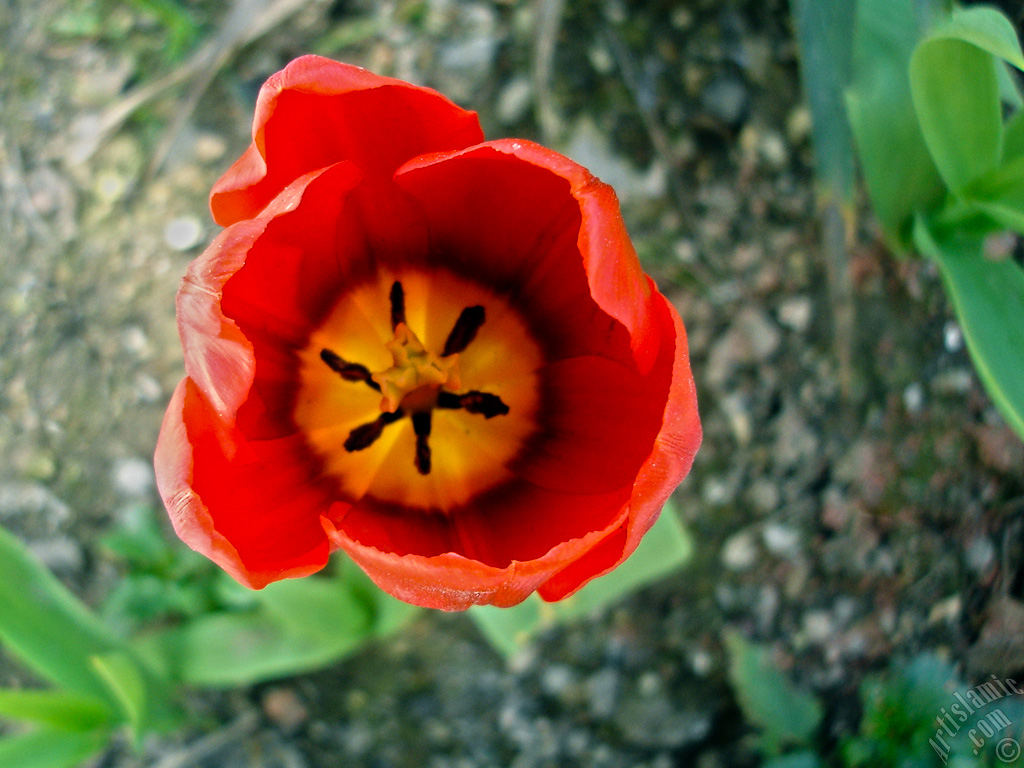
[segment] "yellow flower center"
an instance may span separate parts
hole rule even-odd
[[[343,495],[354,501],[368,497],[380,502],[443,512],[461,505],[513,476],[510,467],[536,430],[542,353],[520,313],[502,295],[445,271],[405,270],[400,273],[386,271],[345,293],[299,353],[299,387],[292,416],[314,452],[322,459],[325,472],[335,478]]]
[[[404,323],[400,323],[395,327],[394,338],[385,345],[393,357],[393,365],[386,370],[372,375],[372,380],[378,384],[382,393],[381,410],[387,412],[396,412],[400,405],[408,412],[420,412],[431,409],[436,405],[438,392],[442,385],[456,392],[460,387],[458,353],[442,358],[426,349],[413,331]]]

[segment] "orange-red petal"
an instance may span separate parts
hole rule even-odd
[[[351,161],[367,175],[389,176],[399,165],[423,153],[462,148],[479,142],[484,138],[475,112],[463,110],[436,91],[372,73],[355,66],[308,54],[295,60],[268,79],[259,92],[254,119],[252,145],[213,187],[210,203],[215,221],[224,226],[255,216],[288,185],[302,175],[343,160]]]
[[[302,464],[289,459],[289,451],[268,451],[268,446],[253,447],[230,423],[221,419],[193,381],[187,377],[180,382],[165,415],[155,454],[156,482],[176,533],[190,547],[213,560],[241,583],[256,589],[279,579],[307,575],[321,569],[326,563],[331,548],[319,520],[325,505],[325,492],[310,476],[305,476]]]

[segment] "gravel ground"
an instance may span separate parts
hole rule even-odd
[[[808,115],[800,100],[795,44],[781,0],[524,3],[495,0],[239,2],[243,14],[206,0],[182,0],[195,22],[196,42],[178,56],[168,49],[169,34],[140,0],[124,4],[17,0],[1,8],[0,137],[0,524],[12,529],[77,593],[96,605],[119,577],[95,544],[130,504],[156,504],[150,458],[163,409],[182,370],[172,302],[183,269],[216,232],[204,202],[210,185],[245,146],[256,91],[263,79],[297,54],[314,51],[427,85],[480,112],[488,136],[542,138],[616,186],[640,255],[682,314],[689,332],[706,442],[676,498],[697,544],[695,559],[678,575],[579,625],[549,629],[509,663],[490,648],[465,617],[424,613],[407,631],[328,670],[244,691],[193,696],[194,728],[147,744],[141,756],[118,746],[94,768],[314,768],[340,765],[433,768],[583,766],[738,768],[759,763],[725,676],[723,628],[771,645],[792,676],[824,696],[830,735],[856,723],[850,701],[864,674],[927,649],[946,654],[975,679],[1024,669],[1022,542],[1024,448],[1000,419],[978,382],[934,268],[919,261],[897,262],[883,251],[868,218],[850,255],[855,326],[838,338],[815,212]],[[845,353],[853,363],[847,377],[837,362]]]

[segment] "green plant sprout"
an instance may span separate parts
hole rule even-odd
[[[998,10],[986,6],[960,7],[941,0],[858,0],[855,4],[828,0],[819,4],[798,2],[794,10],[804,54],[804,77],[814,121],[817,162],[823,189],[842,200],[848,214],[852,212],[851,162],[854,144],[868,193],[887,244],[899,254],[914,250],[936,262],[962,328],[974,366],[993,401],[1009,425],[1024,439],[1024,269],[1000,238],[1007,230],[1024,235],[1024,114],[1017,76],[1024,67],[1024,56],[1011,22]]]
[[[122,732],[136,746],[149,733],[169,731],[184,722],[178,694],[182,688],[222,688],[243,686],[325,667],[400,629],[421,610],[382,593],[355,564],[338,558],[327,575],[274,583],[259,592],[243,588],[205,559],[166,539],[153,508],[143,505],[121,511],[119,526],[102,541],[102,548],[125,568],[127,574],[108,595],[97,616],[34,559],[17,539],[0,528],[0,644],[48,687],[0,689],[0,716],[29,727],[0,739],[0,765],[4,768],[74,768],[105,749]],[[691,543],[671,502],[641,547],[641,556],[587,586],[579,595],[553,607],[534,599],[513,610],[474,610],[468,614],[499,653],[512,654],[546,625],[577,620],[616,602],[625,595],[676,570],[690,558]]]

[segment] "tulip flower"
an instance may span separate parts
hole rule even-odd
[[[420,606],[459,611],[475,604],[514,605],[536,591],[546,601],[562,599],[628,558],[690,467],[701,437],[685,332],[677,312],[642,270],[627,234],[613,190],[566,157],[526,140],[484,140],[477,118],[436,92],[315,56],[304,56],[270,78],[259,93],[251,146],[215,185],[210,206],[223,231],[187,271],[176,302],[186,370],[165,415],[155,458],[159,489],[178,536],[250,588],[317,572],[339,548],[391,595]]]

